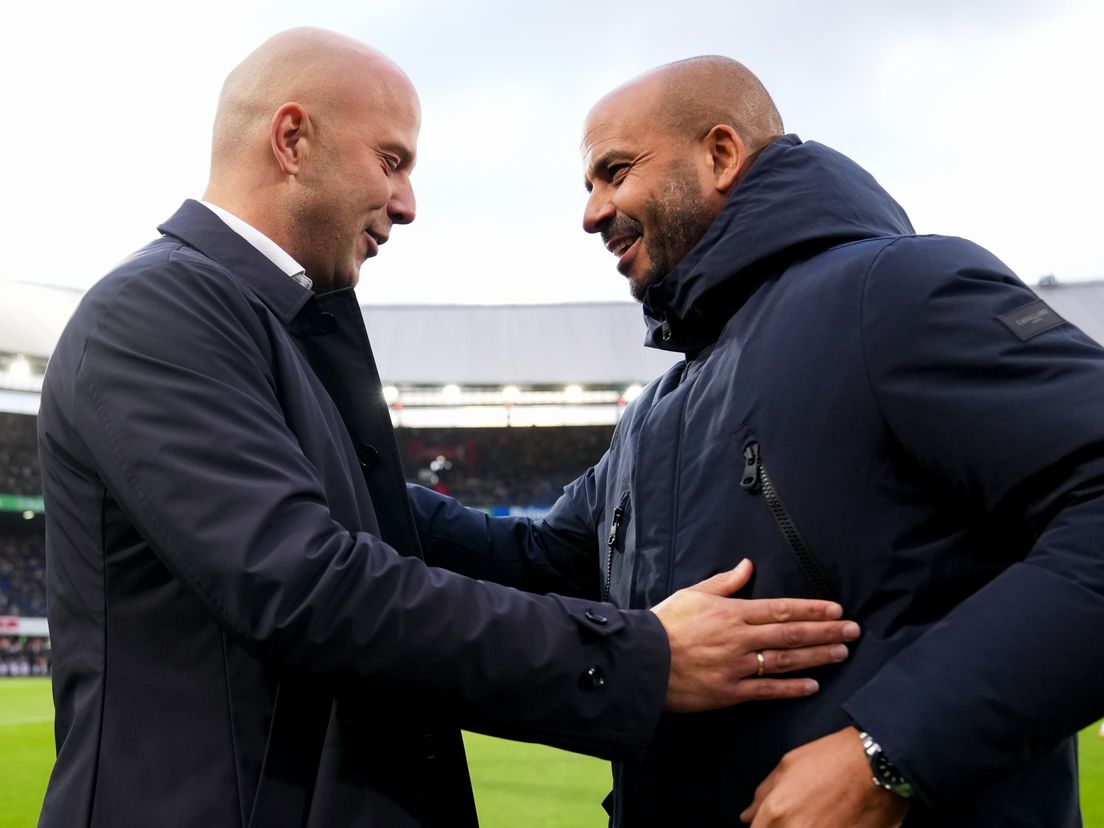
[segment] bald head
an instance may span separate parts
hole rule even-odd
[[[414,220],[414,197],[409,175],[414,165],[421,110],[414,88],[402,70],[378,50],[340,34],[312,28],[298,28],[276,34],[251,53],[226,78],[218,104],[213,134],[210,181],[204,199],[236,215],[272,240],[300,264],[319,291],[356,284],[361,264],[386,242],[393,226]]]
[[[271,119],[282,103],[295,101],[310,112],[316,129],[325,129],[329,122],[365,93],[365,76],[386,78],[399,87],[412,88],[401,69],[380,52],[365,44],[335,32],[305,27],[281,32],[268,39],[231,71],[224,83],[217,108],[212,141],[212,178],[225,176],[266,143]],[[387,86],[381,84],[377,91],[386,95]]]
[[[756,76],[741,63],[723,56],[699,56],[663,65],[636,77],[603,98],[591,112],[627,94],[643,94],[650,102],[652,118],[673,134],[699,140],[718,124],[728,124],[740,135],[750,153],[757,151],[784,133],[783,122],[768,92]]]

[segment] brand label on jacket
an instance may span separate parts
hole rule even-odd
[[[1003,324],[1019,338],[1025,341],[1038,334],[1064,324],[1065,320],[1044,302],[1040,300],[998,317]]]

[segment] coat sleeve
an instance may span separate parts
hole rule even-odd
[[[607,460],[604,456],[599,463],[566,487],[548,515],[538,521],[523,517],[492,517],[478,510],[467,508],[454,499],[412,484],[407,487],[427,562],[471,577],[483,579],[537,593],[551,592],[597,600],[600,588],[598,551],[595,533],[602,520],[600,493]]]
[[[213,619],[256,657],[277,667],[333,677],[361,678],[424,703],[431,712],[490,721],[512,735],[602,755],[632,755],[646,744],[662,711],[670,655],[663,627],[651,612],[627,612],[571,598],[532,595],[459,576],[400,555],[374,535],[349,530],[331,517],[323,482],[286,421],[270,347],[274,319],[252,305],[230,275],[185,249],[139,269],[135,275],[117,280],[110,297],[102,290],[72,378],[58,377],[57,387],[68,386],[65,417],[111,495],[173,575],[204,604]]]
[[[991,577],[913,644],[893,659],[845,705],[854,722],[871,732],[926,800],[944,802],[1011,775],[1048,752],[1104,712],[1104,527],[1104,350],[1072,325],[1063,324],[1028,335],[1014,332],[1037,297],[986,251],[959,239],[922,238],[897,241],[875,262],[866,282],[862,321],[869,380],[888,427],[905,452],[945,491],[947,502],[977,523],[996,520],[1022,534],[1022,549],[1000,561],[982,560],[983,550],[963,548],[953,571],[978,573],[990,567]]]

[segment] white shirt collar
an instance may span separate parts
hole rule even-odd
[[[239,235],[290,277],[307,289],[313,289],[313,281],[305,275],[305,269],[275,242],[246,222],[224,209],[206,201],[201,201],[202,204],[218,216],[228,227]]]

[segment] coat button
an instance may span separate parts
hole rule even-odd
[[[598,690],[605,686],[606,682],[603,670],[598,665],[587,668],[580,678],[582,689],[590,691]]]
[[[584,616],[595,624],[604,625],[608,623],[608,618],[605,616],[600,614],[592,609],[587,609]]]
[[[379,452],[375,447],[368,444],[359,444],[357,452],[361,467],[366,470],[372,467],[378,462]]]
[[[436,759],[439,753],[439,745],[437,735],[433,733],[425,733],[422,738],[422,753],[425,759]]]

